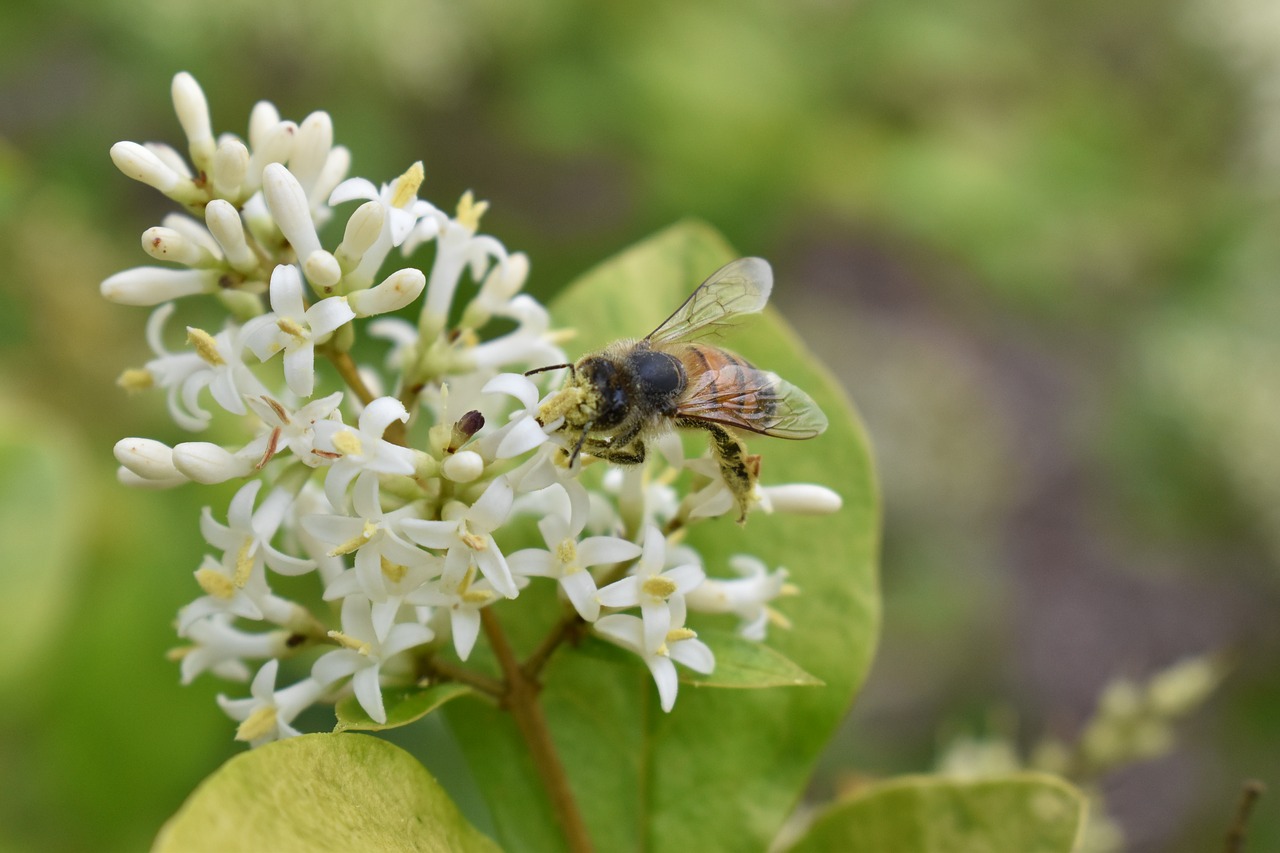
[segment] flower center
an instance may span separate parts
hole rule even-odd
[[[569,539],[565,539],[558,546],[556,550],[556,559],[559,563],[562,569],[563,574],[573,574],[581,571],[581,567],[577,563],[578,557],[575,540]]]
[[[250,578],[254,564],[254,539],[246,536],[237,554],[235,575],[233,580],[235,587],[243,589]]]
[[[233,581],[220,571],[209,567],[202,567],[196,571],[195,576],[197,582],[203,591],[210,596],[223,600],[230,600],[235,596],[237,589]]]
[[[336,433],[333,438],[333,444],[336,450],[345,455],[359,455],[362,451],[362,443],[358,435],[353,430],[343,430]]]
[[[418,190],[424,180],[425,174],[422,162],[418,160],[404,173],[397,178],[392,188],[390,203],[393,207],[403,208],[415,198]]]
[[[664,600],[674,593],[675,593],[678,587],[673,581],[658,574],[647,579],[642,583],[641,588],[642,592],[653,597]]]
[[[403,580],[408,570],[408,566],[394,563],[383,556],[381,558],[381,569],[384,576],[393,583],[398,583]]]
[[[281,332],[293,338],[297,343],[305,343],[309,337],[308,330],[300,324],[289,318],[281,318],[277,320],[277,325]]]

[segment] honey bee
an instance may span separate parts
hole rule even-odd
[[[827,429],[827,417],[806,393],[770,372],[755,367],[739,355],[700,340],[733,323],[737,318],[763,310],[773,287],[770,264],[759,258],[744,258],[729,263],[708,277],[669,318],[643,339],[622,339],[571,364],[554,365],[533,370],[529,374],[567,367],[571,373],[564,386],[541,406],[538,419],[543,425],[564,418],[557,430],[577,437],[568,461],[571,466],[581,452],[623,466],[643,463],[646,457],[645,441],[673,427],[708,431],[711,450],[738,506],[740,523],[745,520],[759,472],[759,456],[749,456],[735,429],[788,439],[810,439]]]

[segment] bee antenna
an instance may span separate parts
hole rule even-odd
[[[594,420],[588,422],[583,428],[579,438],[569,459],[569,467],[572,467],[577,459],[589,432],[594,425]]]
[[[576,379],[576,373],[574,364],[570,363],[559,364],[551,365],[529,370],[524,372],[523,376],[529,376],[540,373],[563,368],[569,368],[572,378]]]

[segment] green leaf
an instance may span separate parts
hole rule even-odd
[[[1074,849],[1085,818],[1085,799],[1078,790],[1055,776],[1029,773],[996,779],[961,781],[940,777],[905,777],[874,786],[849,801],[835,805],[816,821],[804,838],[791,849],[795,853],[841,850],[866,850],[881,853],[986,853],[990,851],[1018,851],[1022,853],[1069,853]]]
[[[716,663],[713,673],[706,675],[687,670],[681,670],[681,681],[695,686],[729,688],[765,688],[807,686],[823,686],[823,682],[800,667],[786,656],[764,644],[746,639],[732,632],[716,631],[699,631],[697,636],[711,647],[715,655]]]
[[[349,734],[312,734],[273,743],[232,758],[195,790],[174,817],[162,829],[153,848],[156,853],[197,851],[258,850],[289,851],[413,850],[418,851],[494,851],[497,846],[467,823],[434,778],[407,751],[374,737]]]
[[[333,731],[379,731],[396,728],[415,722],[453,699],[471,693],[471,688],[458,683],[443,683],[426,687],[386,688],[382,692],[386,717],[386,723],[378,723],[368,716],[354,695],[345,697],[336,706],[337,725]]]
[[[803,790],[818,755],[846,711],[868,670],[878,630],[879,602],[876,567],[880,514],[864,429],[835,379],[814,361],[797,336],[775,313],[768,311],[727,334],[724,343],[809,392],[830,418],[829,431],[815,440],[798,442],[751,436],[750,451],[763,454],[763,483],[814,482],[836,489],[844,498],[843,510],[828,517],[784,517],[753,513],[744,529],[728,518],[692,526],[687,540],[704,555],[709,573],[728,575],[729,556],[754,553],[772,567],[785,566],[801,593],[776,603],[795,628],[770,632],[768,645],[827,686],[801,690],[681,690],[673,712],[663,715],[646,668],[612,666],[588,651],[561,648],[544,671],[543,709],[588,828],[598,849],[763,849],[769,844]],[[578,329],[576,356],[622,337],[644,335],[657,326],[710,273],[737,256],[714,230],[697,223],[679,223],[587,273],[551,306],[556,323]],[[503,846],[512,851],[558,849],[564,843],[525,746],[509,716],[491,706],[467,700],[442,709],[471,763]],[[501,602],[494,609],[520,654],[532,651],[561,610],[553,591],[537,583],[522,592],[518,609]],[[530,609],[545,614],[541,623],[527,619]],[[800,282],[780,281],[778,289],[803,286]]]

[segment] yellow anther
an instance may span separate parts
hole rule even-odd
[[[277,719],[277,711],[275,707],[270,705],[264,705],[256,710],[239,725],[236,732],[235,741],[250,742],[265,736],[272,732],[275,728]]]
[[[207,595],[224,600],[230,600],[236,594],[237,588],[230,578],[213,568],[204,567],[196,570],[195,577],[197,582],[201,588]]]
[[[477,332],[473,329],[469,328],[465,328],[459,331],[456,343],[465,348],[472,348],[476,346],[481,342]]]
[[[335,547],[328,552],[328,556],[338,556],[354,552],[370,541],[379,529],[378,523],[370,520],[366,520],[359,535]]]
[[[182,646],[169,649],[165,654],[166,660],[170,662],[179,662],[195,650],[195,646]]]
[[[792,628],[792,623],[788,618],[778,611],[770,607],[766,607],[765,611],[767,620],[772,624],[782,629],[788,630]]]
[[[567,343],[576,337],[578,333],[576,329],[567,328],[553,330],[548,332],[545,339],[551,344],[556,345]]]
[[[556,547],[556,560],[566,569],[576,566],[578,557],[575,540],[569,539],[565,539]]]
[[[285,425],[291,424],[291,420],[287,411],[281,403],[268,396],[264,396],[260,398],[264,403],[270,407],[280,422]]]
[[[675,582],[667,578],[658,575],[647,578],[642,584],[641,587],[642,592],[650,596],[664,600],[672,594],[676,592],[678,588]]]
[[[359,455],[362,451],[362,443],[357,433],[351,430],[343,430],[336,433],[333,438],[332,442],[335,449],[344,455]]]
[[[194,347],[200,358],[210,365],[216,367],[225,365],[225,361],[219,353],[215,339],[205,331],[196,327],[187,327],[187,342]]]
[[[408,570],[408,566],[394,563],[383,556],[381,558],[381,570],[384,576],[393,583],[399,583],[405,576]]]
[[[282,332],[300,342],[306,341],[308,337],[308,330],[293,320],[288,318],[281,318],[277,320],[277,326]]]
[[[493,600],[496,596],[494,592],[487,590],[467,589],[461,596],[463,603],[478,605],[483,605]]]
[[[681,627],[669,630],[665,638],[666,643],[673,643],[696,638],[697,634],[693,630]]]
[[[353,650],[364,656],[368,656],[371,651],[371,646],[368,642],[361,641],[342,632],[338,631],[329,631],[327,635],[341,646],[345,648]]]
[[[460,535],[461,541],[468,547],[476,551],[485,551],[488,547],[488,541],[486,537],[482,537],[468,532]]]
[[[250,537],[246,537],[237,553],[236,564],[236,570],[234,576],[234,585],[238,588],[244,588],[250,578],[254,564],[254,553],[253,548],[254,540]]]
[[[116,384],[127,392],[136,393],[154,387],[155,378],[151,371],[141,368],[131,368],[123,371],[117,379]]]
[[[417,160],[409,169],[395,180],[390,204],[397,208],[403,208],[416,198],[416,194],[424,179],[425,174],[422,162]]]
[[[458,204],[456,214],[456,221],[474,233],[479,227],[481,218],[487,210],[489,205],[487,201],[475,202],[473,193],[469,189],[461,197]]]

